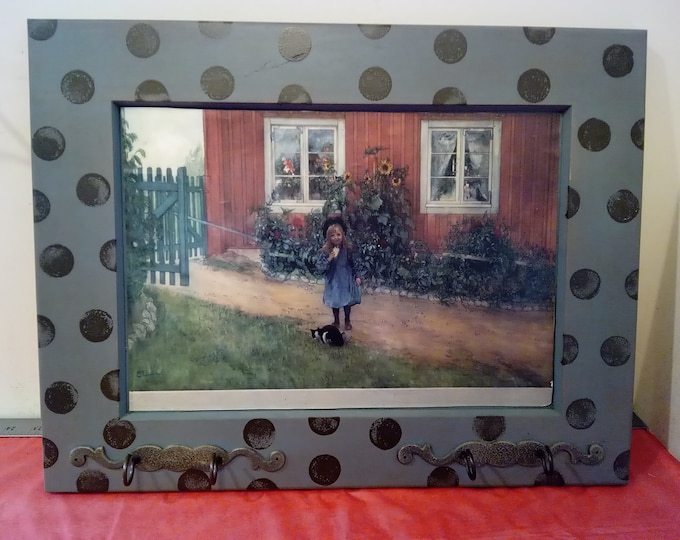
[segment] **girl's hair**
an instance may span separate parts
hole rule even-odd
[[[326,233],[326,237],[325,242],[322,249],[325,253],[329,254],[333,248],[333,246],[330,240],[330,236],[334,230],[338,230],[342,233],[343,237],[341,245],[344,248],[350,248],[351,246],[347,238],[344,230],[342,226],[338,224],[333,224],[328,227]]]

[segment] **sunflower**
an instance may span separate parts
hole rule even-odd
[[[348,183],[352,182],[352,177],[351,172],[347,171],[344,175],[343,178],[346,183]]]
[[[389,159],[381,159],[378,166],[378,172],[383,175],[388,175],[392,172],[393,168],[393,166]]]
[[[400,186],[402,182],[402,178],[399,176],[394,176],[391,181],[392,186],[397,187],[399,187]]]

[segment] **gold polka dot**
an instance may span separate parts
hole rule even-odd
[[[228,35],[232,27],[233,22],[204,22],[202,21],[198,23],[200,33],[201,32],[204,35],[211,38],[216,39],[222,39]]]
[[[160,38],[158,33],[152,25],[141,23],[135,25],[129,29],[126,38],[126,44],[129,51],[135,56],[139,58],[148,58],[152,56],[159,50],[160,44]]]
[[[154,80],[146,80],[138,86],[135,92],[135,101],[169,101],[170,98],[166,88],[160,81]]]
[[[467,52],[467,41],[465,37],[460,31],[453,29],[449,29],[440,33],[435,39],[434,48],[435,53],[440,60],[448,64],[453,64],[458,62],[463,59]]]
[[[202,75],[200,80],[201,88],[207,96],[214,100],[222,100],[227,98],[233,93],[235,86],[235,81],[233,76],[229,70],[221,66],[214,66],[205,70]]]
[[[278,103],[312,103],[311,97],[303,86],[296,84],[292,84],[283,88],[280,93],[278,99]]]
[[[380,67],[375,66],[367,69],[361,74],[359,82],[359,90],[364,97],[372,101],[378,101],[386,98],[392,90],[392,80],[388,72],[384,69]]]
[[[304,30],[298,27],[289,27],[284,30],[279,37],[279,52],[285,59],[294,62],[298,62],[304,60],[309,54],[311,50],[311,36]]]
[[[445,87],[436,92],[433,98],[433,105],[464,105],[468,103],[465,96],[458,88],[452,87]]]
[[[380,39],[386,35],[391,29],[391,25],[362,25],[358,25],[358,26],[363,35],[370,39]]]

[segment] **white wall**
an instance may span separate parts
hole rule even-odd
[[[680,338],[680,318],[676,324],[676,305],[680,306],[680,293],[677,282],[679,176],[680,170],[680,104],[676,98],[680,89],[680,64],[677,60],[680,38],[676,23],[680,18],[680,3],[675,0],[649,0],[645,2],[626,0],[513,0],[486,0],[482,3],[466,3],[449,0],[421,0],[409,3],[386,0],[345,0],[338,2],[264,0],[245,3],[198,0],[191,1],[119,0],[109,3],[95,3],[88,0],[29,0],[3,5],[0,38],[0,159],[2,169],[0,205],[1,258],[0,279],[0,418],[27,418],[39,416],[39,403],[32,235],[32,190],[30,178],[30,144],[26,22],[28,18],[224,20],[388,24],[435,24],[621,28],[648,29],[647,110],[645,120],[645,181],[642,203],[642,241],[639,288],[635,410],[665,445],[680,458]]]

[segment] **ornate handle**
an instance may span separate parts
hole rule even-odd
[[[217,446],[207,445],[193,448],[179,445],[173,445],[163,448],[153,445],[146,445],[137,448],[126,456],[123,461],[116,461],[109,458],[103,447],[94,448],[85,446],[76,447],[70,453],[70,463],[77,467],[82,467],[89,459],[108,469],[122,469],[124,486],[130,486],[136,470],[150,472],[161,470],[170,470],[176,472],[182,472],[192,469],[204,470],[207,474],[212,486],[216,483],[219,470],[227,465],[237,457],[245,457],[254,470],[260,469],[270,472],[275,472],[284,467],[286,460],[284,452],[276,450],[271,452],[268,458],[264,457],[255,450],[248,448],[237,448],[231,451],[227,451]]]

